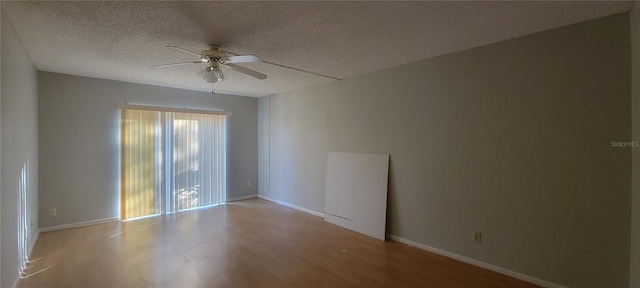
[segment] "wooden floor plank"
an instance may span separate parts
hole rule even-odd
[[[496,287],[540,287],[519,280],[393,241],[380,241],[325,222],[321,218],[313,216],[260,199],[250,199],[209,208],[128,222],[115,222],[45,233],[39,236],[24,278],[20,282],[20,288],[59,287],[307,287]]]

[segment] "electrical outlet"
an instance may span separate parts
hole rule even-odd
[[[483,242],[482,241],[482,233],[480,232],[474,232],[473,235],[473,241],[479,243]]]
[[[56,216],[57,213],[56,208],[50,208],[49,211],[49,216]]]
[[[251,181],[248,181],[248,184],[246,185],[251,186]]]

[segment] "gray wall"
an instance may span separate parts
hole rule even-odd
[[[120,127],[120,104],[131,104],[204,109],[223,109],[234,113],[228,119],[228,199],[258,194],[257,99],[248,97],[232,96],[144,85],[59,74],[39,72],[40,166],[40,197],[41,227],[47,227],[109,218],[119,217],[120,189],[120,153],[119,149]],[[57,216],[48,216],[48,208],[57,208]]]
[[[262,195],[323,213],[327,151],[387,153],[391,154],[387,233],[548,281],[572,287],[629,287],[631,148],[610,148],[611,141],[628,141],[631,137],[631,123],[629,14],[620,14],[355,77],[322,86],[269,96],[269,111],[269,147],[260,147],[262,153],[269,153],[270,190],[261,190]],[[482,244],[472,243],[472,231],[484,232]]]
[[[328,117],[339,116],[330,110],[328,102],[340,93],[340,89],[333,85],[324,85],[313,88],[269,97],[270,119],[269,133],[270,137],[269,158],[270,188],[264,196],[319,212],[324,212],[325,196],[326,164],[328,151],[346,151],[337,149],[328,143],[334,139],[333,131],[328,130]],[[351,119],[343,119],[347,121],[337,125],[350,125]],[[337,106],[342,104],[343,100],[335,99]],[[357,152],[379,152],[368,150],[362,150]],[[345,80],[345,84],[352,80]]]
[[[18,237],[18,219],[17,215],[19,183],[24,163],[28,163],[27,206],[27,221],[29,229],[27,244],[30,252],[38,230],[38,219],[37,215],[38,207],[38,133],[37,72],[29,56],[16,35],[10,24],[2,11],[1,27],[2,31],[1,54],[2,85],[0,94],[1,108],[1,146],[1,169],[1,230],[1,287],[10,287],[19,278]]]
[[[632,229],[631,242],[631,251],[630,288],[640,288],[640,148],[634,148],[633,150],[632,205],[632,216],[631,225]],[[632,137],[633,141],[640,141],[640,3],[636,1],[633,6],[631,12],[631,26],[632,68]]]

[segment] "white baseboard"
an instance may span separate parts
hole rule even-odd
[[[259,198],[275,203],[280,205],[300,211],[315,216],[324,218],[324,214],[322,213],[301,207],[285,202],[281,201],[261,195],[258,195]]]
[[[412,246],[466,263],[506,275],[541,286],[549,288],[566,288],[568,287],[554,283],[523,274],[490,264],[470,258],[453,253],[416,242],[393,235],[387,234],[388,238],[395,241]],[[262,195],[258,195],[259,198],[309,214],[320,217],[324,217],[324,214],[288,203],[270,198]]]
[[[120,217],[113,217],[111,218],[106,218],[80,222],[68,224],[59,225],[55,226],[40,228],[39,231],[42,232],[49,232],[66,229],[75,228],[93,225],[107,223],[109,222],[120,221]]]
[[[232,202],[244,200],[255,198],[256,198],[259,196],[256,194],[252,195],[238,197],[227,199],[226,202]]]
[[[489,270],[513,277],[525,281],[545,287],[550,288],[566,288],[568,287],[523,274],[500,267],[477,260],[463,256],[443,250],[419,243],[393,235],[387,234],[388,238],[398,242],[416,247],[420,249],[424,250],[447,257],[463,262]]]

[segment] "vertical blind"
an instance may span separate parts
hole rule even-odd
[[[28,246],[27,242],[29,229],[28,230],[27,217],[27,204],[28,178],[28,166],[25,162],[21,171],[18,190],[19,193],[17,210],[18,216],[18,231],[17,235],[18,239],[18,258],[20,262],[19,265],[19,271],[21,278],[24,274],[28,258]]]
[[[162,143],[161,112],[140,110],[123,110],[122,145],[121,149],[122,157],[122,218],[127,219],[157,214],[161,213],[161,181],[160,172],[162,168]]]
[[[219,204],[226,202],[226,117],[222,115],[129,109],[123,109],[122,118],[122,219],[128,219],[173,212]]]

